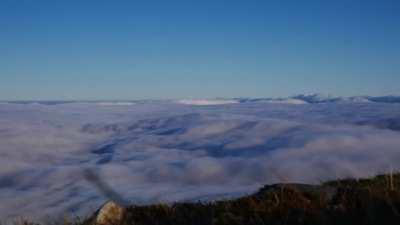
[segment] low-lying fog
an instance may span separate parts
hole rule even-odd
[[[293,101],[213,101],[209,104],[204,100],[199,101],[172,101],[79,103],[73,102],[62,104],[0,103],[0,216],[7,219],[22,216],[35,219],[63,215],[84,215],[96,209],[107,199],[92,182],[85,179],[84,171],[89,169],[98,175],[129,202],[135,204],[189,200],[207,200],[250,193],[265,184],[280,182],[301,182],[314,183],[341,177],[362,177],[400,169],[400,103],[359,102],[338,102],[311,104],[299,104],[299,100]]]

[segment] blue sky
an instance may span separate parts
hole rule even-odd
[[[377,95],[400,94],[400,2],[396,0],[357,1],[196,1],[87,1],[1,0],[0,5],[0,99],[6,100],[51,99],[83,99],[88,100],[107,99],[183,98],[238,97],[268,97],[285,96],[300,93],[319,92],[345,96],[352,95]]]

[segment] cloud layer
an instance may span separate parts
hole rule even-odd
[[[288,104],[260,101],[247,101],[237,104],[215,105],[211,104],[194,106],[172,102],[137,102],[133,104],[108,104],[84,103],[52,104],[0,104],[0,200],[0,217],[12,219],[20,215],[40,219],[47,215],[84,214],[94,210],[108,197],[85,175],[85,171],[92,171],[129,202],[139,204],[201,199],[205,200],[244,194],[254,191],[262,185],[277,182],[299,182],[316,183],[324,180],[350,176],[354,177],[367,176],[391,170],[400,170],[400,135],[398,127],[400,115],[400,104],[354,102],[315,104]]]

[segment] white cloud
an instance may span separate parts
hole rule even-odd
[[[105,106],[131,106],[137,104],[133,102],[99,102],[95,104],[98,104],[96,105]]]
[[[307,102],[300,99],[287,98],[287,99],[271,100],[267,101],[268,103],[281,104],[290,104],[297,105],[308,104]]]
[[[193,107],[165,102],[161,104],[138,104],[134,107],[100,107],[94,104],[28,105],[10,104],[0,105],[0,201],[0,218],[12,218],[22,216],[43,217],[50,214],[62,215],[66,212],[84,214],[97,208],[105,198],[92,183],[87,181],[83,175],[88,168],[94,171],[114,189],[133,203],[145,203],[191,199],[212,199],[219,196],[236,195],[250,192],[267,183],[282,182],[312,182],[346,176],[366,176],[394,169],[398,170],[400,135],[392,126],[400,116],[400,104],[306,104],[298,105],[258,103],[246,104],[233,104],[228,110],[224,107]]]
[[[203,106],[212,105],[219,105],[232,104],[239,103],[238,101],[234,100],[213,99],[185,99],[183,100],[179,100],[176,102],[180,104],[191,105]]]

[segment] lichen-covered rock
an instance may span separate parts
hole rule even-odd
[[[124,216],[125,212],[125,208],[112,201],[110,201],[106,203],[97,211],[95,219],[94,224],[99,225],[116,225],[120,224]]]

